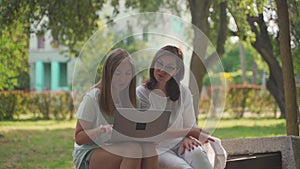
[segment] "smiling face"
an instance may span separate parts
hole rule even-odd
[[[177,71],[177,66],[176,59],[169,55],[164,55],[160,57],[159,57],[155,63],[154,66],[154,78],[156,79],[158,83],[165,83],[171,79],[171,77],[176,75]]]
[[[146,89],[147,87],[150,91],[151,90],[157,89],[163,92],[165,96],[169,97],[172,101],[177,101],[180,96],[180,81],[183,79],[184,75],[184,69],[183,56],[182,51],[178,48],[174,46],[170,45],[167,45],[158,50],[155,55],[151,63],[150,69],[149,72],[149,77],[150,77],[145,83]]]
[[[133,72],[132,67],[128,60],[125,59],[119,64],[115,71],[113,75],[112,82],[113,90],[116,90],[113,92],[119,92],[123,90],[128,87],[133,77]]]

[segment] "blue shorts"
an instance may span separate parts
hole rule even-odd
[[[92,154],[95,150],[94,148],[93,150],[91,150],[88,152],[87,152],[82,161],[80,165],[79,169],[89,169],[89,164],[90,158]]]

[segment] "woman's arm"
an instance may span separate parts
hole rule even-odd
[[[183,104],[181,105],[185,106],[183,108],[183,127],[186,128],[198,127],[196,120],[194,108],[193,103],[193,97],[188,87],[182,85],[182,100]]]
[[[97,138],[100,137],[101,134],[105,133],[110,134],[112,131],[112,125],[100,125],[99,127],[91,129],[91,123],[83,120],[77,120],[75,132],[75,142],[79,145],[86,144],[90,143]]]
[[[202,143],[206,143],[209,141],[210,141],[214,142],[215,140],[210,137],[210,133],[209,132],[198,127],[195,116],[195,113],[193,105],[193,97],[188,87],[182,86],[184,91],[183,101],[184,103],[183,118],[183,122],[184,128],[192,128],[188,131],[187,136],[192,136],[190,137],[196,138]]]
[[[194,128],[184,128],[180,129],[176,128],[171,128],[167,129],[166,133],[164,135],[164,139],[168,139],[183,138],[187,137],[188,138],[195,138],[199,143],[203,144],[209,142],[207,141],[215,142],[215,140],[214,139],[210,137],[210,133],[207,131],[201,129],[201,128],[196,127]]]
[[[80,145],[83,144],[87,144],[92,142],[96,139],[102,134],[100,133],[105,133],[110,132],[111,128],[111,126],[109,125],[105,125],[97,127],[95,127],[95,121],[93,120],[97,119],[97,115],[100,113],[97,99],[96,99],[99,94],[100,91],[96,89],[91,89],[83,98],[83,99],[80,104],[76,114],[77,121],[75,131],[75,142]]]

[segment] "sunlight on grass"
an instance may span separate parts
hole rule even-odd
[[[72,162],[72,155],[74,140],[74,131],[76,120],[68,121],[40,120],[23,120],[19,121],[0,121],[0,152],[6,152],[4,153],[0,153],[0,168],[7,169],[13,168],[16,169],[28,169],[34,168],[43,169],[74,169],[74,166]],[[245,138],[279,136],[286,135],[285,126],[285,119],[255,118],[229,119],[221,119],[215,131],[212,135],[222,139]],[[199,126],[202,126],[205,120],[199,120]]]
[[[76,122],[75,120],[65,121],[46,120],[37,120],[35,121],[25,120],[23,121],[1,121],[0,124],[0,131],[19,130],[19,129],[26,130],[52,130],[68,128],[75,128],[75,124]]]
[[[4,153],[0,153],[0,168],[29,169],[33,168],[46,169],[50,168],[55,169],[70,169],[74,168],[72,161],[72,154],[74,141],[73,140],[74,134],[75,120],[69,121],[37,120],[39,121],[0,121],[0,152],[6,152]]]
[[[261,118],[245,118],[241,119],[221,119],[215,131],[215,132],[211,134],[222,139],[244,138],[264,137],[277,136],[282,136],[286,135],[285,122],[286,124],[285,119],[281,119]],[[199,126],[203,126],[203,124],[207,121],[203,120],[199,120]]]

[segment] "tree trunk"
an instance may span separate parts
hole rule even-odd
[[[242,80],[243,84],[247,84],[246,69],[245,53],[243,43],[244,42],[240,41],[240,60],[242,72]]]
[[[252,66],[252,84],[258,85],[257,84],[257,65],[255,59],[253,59]]]
[[[286,0],[276,0],[277,8],[277,12],[279,21],[279,25],[280,53],[282,62],[283,74],[283,80],[285,96],[286,127],[287,135],[292,135],[299,136],[299,127],[297,122],[298,108],[296,98],[296,89],[293,68],[293,66],[291,50],[290,40],[289,19],[288,8]]]
[[[191,67],[190,80],[189,84],[191,91],[193,94],[193,101],[195,112],[196,117],[198,116],[199,106],[199,101],[202,88],[202,83],[203,79],[206,74],[208,69],[215,63],[224,52],[224,45],[226,40],[227,24],[227,17],[226,13],[227,3],[226,1],[220,3],[220,26],[218,34],[217,48],[217,52],[214,53],[207,57],[208,38],[205,36],[209,36],[209,24],[208,20],[209,14],[209,9],[213,0],[189,0],[189,5],[191,13],[192,19],[192,23],[195,27],[194,28],[194,35],[193,47],[194,51],[192,55],[191,63]],[[197,30],[201,29],[202,33]]]
[[[252,42],[252,46],[257,50],[266,62],[268,65],[270,74],[268,79],[267,82],[267,88],[273,96],[275,99],[280,109],[282,118],[285,118],[285,103],[284,99],[283,80],[282,70],[279,64],[279,63],[273,53],[272,44],[269,36],[267,31],[267,27],[266,24],[263,19],[263,14],[259,14],[259,16],[255,17],[248,16],[247,19],[253,33],[254,32],[256,36],[256,38],[255,42]],[[256,25],[257,23],[258,27]],[[258,29],[259,26],[259,31]]]
[[[194,36],[193,47],[194,51],[192,55],[191,62],[191,70],[189,83],[190,89],[193,94],[193,101],[195,112],[195,116],[197,117],[198,116],[199,106],[199,100],[202,88],[202,82],[204,77],[207,72],[207,71],[204,64],[205,63],[205,59],[207,46],[208,45],[207,38],[209,31],[209,24],[208,20],[209,14],[209,8],[211,4],[211,0],[201,0],[203,1],[195,0],[189,0],[189,5],[191,13],[192,19],[192,23],[195,27],[194,28]]]

